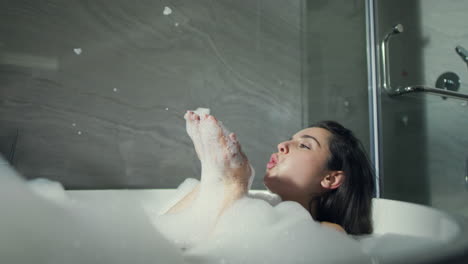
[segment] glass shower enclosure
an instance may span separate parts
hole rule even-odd
[[[468,3],[461,1],[395,1],[379,0],[368,2],[373,19],[373,32],[368,32],[374,41],[372,48],[375,52],[375,60],[377,81],[378,103],[374,106],[378,115],[377,121],[379,141],[381,196],[385,198],[408,201],[432,206],[449,212],[468,216],[468,183],[468,137],[468,82],[467,53],[464,47],[468,47],[468,39],[466,35],[466,23],[462,22]]]

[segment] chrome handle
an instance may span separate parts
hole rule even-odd
[[[383,86],[385,90],[389,91],[391,90],[390,83],[391,85],[389,70],[390,66],[388,50],[388,44],[391,37],[397,34],[404,32],[404,28],[402,24],[398,24],[394,26],[393,26],[391,31],[386,34],[381,44],[382,62],[382,72]]]
[[[382,86],[386,92],[390,96],[398,96],[409,93],[418,92],[423,92],[431,94],[436,94],[457,99],[468,101],[468,94],[464,94],[452,91],[444,90],[426,86],[424,85],[415,85],[404,87],[399,87],[396,89],[392,89],[391,85],[389,69],[390,65],[388,53],[388,44],[391,37],[404,31],[403,25],[397,23],[392,29],[389,33],[386,34],[380,45],[381,50],[382,68]],[[460,46],[457,46],[457,54],[468,54],[464,48]]]

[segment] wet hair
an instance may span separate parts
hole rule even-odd
[[[340,225],[345,229],[347,233],[352,235],[369,234],[373,232],[372,217],[372,199],[374,196],[374,170],[368,158],[365,153],[362,143],[357,139],[351,131],[334,121],[321,121],[310,126],[325,129],[332,134],[329,140],[329,149],[331,154],[328,160],[327,167],[328,170],[340,170],[344,172],[344,181],[339,187],[324,194],[319,199],[317,205],[317,221],[325,221],[335,223]]]

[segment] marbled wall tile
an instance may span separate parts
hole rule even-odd
[[[1,1],[0,6],[0,34],[9,38],[0,39],[0,127],[4,130],[19,130],[19,135],[14,164],[26,178],[44,177],[60,181],[70,188],[175,188],[185,177],[198,177],[199,165],[182,118],[185,110],[201,106],[208,107],[231,129],[238,134],[245,150],[257,171],[254,187],[261,188],[264,168],[270,153],[274,151],[277,143],[301,128],[303,82],[302,70],[301,30],[303,1],[196,1],[141,1],[137,4],[124,1],[76,1],[64,3],[55,1]],[[165,7],[169,7],[173,13],[164,13]]]
[[[370,148],[369,139],[369,113],[367,81],[366,41],[365,22],[365,3],[361,1],[308,1],[307,35],[309,97],[309,122],[313,123],[320,120],[336,120],[352,130],[363,143],[368,153]]]

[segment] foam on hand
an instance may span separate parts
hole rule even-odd
[[[200,116],[205,115],[205,114],[208,115],[210,114],[210,109],[208,108],[202,108],[200,107],[196,109],[197,110],[192,111]]]

